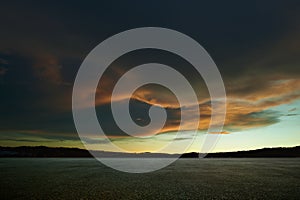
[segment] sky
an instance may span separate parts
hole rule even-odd
[[[98,44],[111,36],[126,30],[141,27],[162,27],[172,29],[188,35],[204,47],[216,64],[223,78],[227,96],[227,109],[225,125],[212,152],[247,150],[268,147],[290,147],[300,145],[300,3],[296,1],[228,1],[217,1],[208,2],[190,1],[156,1],[146,2],[136,1],[73,3],[62,1],[58,3],[51,1],[43,3],[27,1],[26,3],[12,1],[0,4],[0,80],[0,146],[31,146],[70,147],[84,148],[83,143],[93,149],[97,149],[96,145],[101,143],[101,150],[113,151],[96,133],[81,141],[77,134],[72,115],[72,89],[77,72],[84,59]],[[116,125],[110,109],[111,93],[119,78],[135,66],[147,63],[160,63],[171,66],[185,76],[190,82],[197,95],[198,104],[186,108],[190,113],[191,121],[195,116],[194,109],[199,106],[201,113],[196,139],[186,152],[200,151],[210,122],[211,112],[210,98],[205,83],[188,61],[172,53],[153,49],[135,50],[121,56],[112,63],[101,78],[98,85],[95,102],[99,122],[106,134],[114,144],[130,152],[153,152],[172,141],[179,145],[192,137],[189,123],[183,124],[184,130],[179,133],[179,139],[173,141],[179,125],[181,109],[174,94],[164,87],[157,85],[146,85],[140,88],[131,96],[130,106],[132,118],[138,125],[145,125],[149,123],[148,109],[158,104],[167,110],[168,119],[164,127],[155,136],[148,138],[131,138]],[[115,103],[122,104],[125,98],[120,96]],[[165,153],[178,153],[177,148],[170,149]]]

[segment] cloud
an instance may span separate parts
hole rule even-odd
[[[257,112],[252,112],[245,114],[237,114],[231,117],[233,118],[227,122],[225,126],[225,129],[231,131],[240,131],[251,128],[255,128],[259,127],[266,126],[276,123],[280,121],[279,117],[283,116],[278,112],[270,110],[265,110]]]
[[[227,115],[225,125],[225,131],[229,132],[251,128],[266,126],[279,122],[280,114],[266,115],[265,112],[275,106],[290,103],[295,100],[300,98],[300,81],[292,76],[281,76],[276,72],[265,75],[257,73],[255,77],[250,74],[242,74],[234,79],[225,80],[228,99],[227,106]],[[27,83],[36,84],[34,91],[37,98],[37,103],[27,103],[23,105],[18,101],[17,105],[24,109],[27,105],[29,111],[36,110],[34,114],[42,117],[30,119],[36,124],[34,126],[44,130],[58,131],[58,129],[70,132],[75,131],[72,123],[71,104],[71,97],[72,87],[66,85],[58,84],[64,81],[58,59],[53,56],[47,54],[39,57],[23,57],[10,54],[11,74],[17,75],[20,68],[12,67],[23,65],[23,69]],[[150,106],[158,104],[166,108],[168,115],[168,119],[164,127],[159,133],[163,133],[177,131],[180,123],[180,111],[185,110],[185,117],[191,119],[183,124],[183,130],[190,130],[192,121],[196,120],[197,114],[195,111],[198,106],[201,112],[199,130],[206,130],[211,121],[211,109],[209,97],[206,86],[200,81],[196,81],[194,77],[191,84],[200,92],[198,104],[180,108],[177,100],[173,93],[166,88],[155,85],[147,85],[138,89],[134,94],[126,94],[115,99],[114,100],[120,103],[127,98],[132,98],[132,113],[134,121],[141,126],[149,123],[148,111]],[[118,78],[122,76],[129,67],[125,67],[117,62],[106,73],[101,79],[97,90],[96,101],[97,109],[99,113],[105,113],[105,119],[98,120],[103,123],[105,132],[112,137],[119,136],[126,137],[126,134],[121,131],[115,123],[112,117],[109,103],[111,99],[110,94]],[[10,129],[14,127],[12,119],[7,115],[2,121],[6,123],[5,127]],[[13,77],[8,77],[7,81],[11,79],[10,86],[11,90],[15,84],[14,80],[20,81],[22,78]],[[26,118],[22,120],[20,116],[20,128],[27,126]],[[192,73],[189,69],[187,65],[184,65],[186,75]],[[22,96],[23,102],[26,102],[29,92]],[[24,92],[28,87],[26,84],[21,86],[16,84],[16,88],[25,87]],[[46,110],[46,114],[42,114],[38,111]],[[26,116],[26,111],[20,114]],[[179,69],[184,67],[176,66]],[[10,98],[7,102],[12,101]],[[17,118],[14,114],[13,118]]]
[[[87,138],[81,138],[81,141],[85,144],[91,145],[92,144],[107,144],[111,142],[110,140],[101,138],[89,138],[85,137]]]
[[[226,131],[223,131],[219,132],[208,132],[211,134],[229,134],[231,132]]]
[[[77,136],[75,135],[67,135],[64,133],[57,133],[47,132],[40,130],[0,130],[0,146],[33,146],[40,145],[58,147],[56,146],[73,147],[77,147],[82,148],[83,146],[81,142]]]
[[[224,78],[228,100],[227,103],[227,113],[225,125],[225,129],[233,131],[266,126],[280,122],[281,113],[272,113],[272,108],[278,106],[291,103],[300,98],[300,90],[299,51],[292,42],[299,43],[298,34],[287,32],[271,43],[263,43],[259,50],[248,51],[245,55],[224,62],[224,66],[219,66],[221,72]],[[180,120],[180,108],[177,100],[173,93],[167,89],[156,85],[147,85],[140,88],[133,94],[126,94],[126,91],[114,101],[120,101],[126,98],[133,98],[137,104],[144,102],[147,106],[144,107],[148,109],[150,105],[156,105],[158,104],[167,109],[169,119],[161,132],[177,131]],[[171,66],[184,73],[191,82],[198,96],[198,105],[194,105],[184,109],[189,109],[188,114],[192,120],[196,115],[195,110],[192,106],[199,106],[201,113],[201,120],[199,126],[199,130],[206,130],[211,120],[211,109],[209,96],[205,84],[201,78],[195,78],[193,72],[188,64],[176,60],[179,65]],[[98,96],[95,96],[99,106],[110,102],[110,90],[128,67],[121,65],[115,65],[114,70],[120,72],[117,76],[106,74],[106,83],[111,87],[104,87],[105,91],[101,93],[102,88],[98,87]],[[137,106],[139,113],[146,112],[136,117],[141,121],[147,121],[147,109],[141,109]],[[183,126],[185,130],[189,130],[190,125],[187,121]]]
[[[0,58],[0,64],[7,65],[8,65],[8,61],[2,58]]]
[[[286,114],[288,115],[284,115],[287,116],[299,116],[299,114]]]
[[[289,109],[288,112],[293,112],[297,110],[297,108],[291,108],[293,109]]]
[[[8,70],[6,66],[8,65],[8,61],[2,58],[0,58],[0,76],[3,75],[5,75],[6,74]]]
[[[34,62],[33,67],[35,75],[41,80],[52,83],[56,84],[60,84],[64,81],[63,80],[61,73],[61,68],[62,66],[60,65],[58,60],[53,55],[47,54],[41,54],[43,55],[39,55],[34,58]]]
[[[5,75],[7,73],[8,69],[3,67],[0,67],[0,75]]]
[[[155,7],[154,3],[142,3],[135,7],[126,7],[103,4],[99,12],[99,6],[88,6],[89,12],[77,12],[77,8],[81,9],[83,5],[74,5],[74,9],[57,9],[57,4],[12,4],[8,2],[0,14],[0,21],[3,27],[10,27],[0,32],[1,47],[0,70],[1,80],[0,85],[2,94],[0,107],[1,111],[0,120],[2,130],[31,130],[35,127],[41,135],[62,134],[77,135],[73,124],[71,107],[72,85],[78,69],[84,58],[95,46],[108,37],[129,28],[156,24],[158,26],[171,28],[190,35],[206,48],[219,68],[224,80],[228,97],[227,114],[224,133],[278,123],[282,114],[272,111],[273,107],[290,103],[300,98],[299,83],[300,70],[299,39],[299,8],[289,3],[260,4],[259,9],[256,4],[244,4],[240,5],[224,3],[224,9],[218,10],[219,15],[211,15],[207,6],[174,4],[170,12],[166,15],[166,10],[170,10],[168,3],[163,3],[158,9],[157,15],[153,16],[152,10],[140,8]],[[210,98],[204,82],[187,61],[169,53],[161,51],[148,50],[131,52],[117,59],[104,74],[99,83],[96,98],[97,112],[106,115],[101,121],[107,133],[112,137],[126,136],[116,125],[109,110],[110,95],[115,83],[125,72],[135,66],[146,63],[161,63],[171,66],[188,78],[198,95],[198,104],[180,108],[174,94],[165,88],[154,85],[148,85],[140,88],[132,95],[125,92],[113,100],[120,103],[127,98],[132,98],[132,115],[137,124],[144,125],[149,123],[148,109],[152,105],[159,104],[167,109],[168,119],[161,133],[177,131],[180,120],[180,111],[184,109],[186,117],[194,121],[196,116],[195,108],[199,107],[201,112],[199,130],[206,130],[210,122],[211,114]],[[183,124],[184,130],[189,130],[191,126],[188,121]],[[189,10],[183,15],[177,15],[184,9]],[[203,26],[195,26],[195,19]],[[90,12],[94,7],[98,12]],[[198,13],[200,7],[205,8]],[[177,21],[185,21],[184,25]],[[94,25],[101,22],[102,26]],[[69,6],[63,3],[59,6]],[[162,16],[168,16],[164,21]],[[111,6],[115,13],[111,13]],[[120,15],[127,16],[121,19]],[[140,10],[145,11],[141,15]],[[95,15],[90,13],[101,13]]]

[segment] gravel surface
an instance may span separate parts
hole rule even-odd
[[[176,199],[300,199],[300,159],[296,158],[276,159],[267,158],[253,159],[249,158],[241,159],[181,159],[169,166],[161,170],[155,172],[143,174],[131,174],[115,171],[90,158],[2,158],[0,161],[0,178],[1,182],[0,193],[0,199],[73,199]]]

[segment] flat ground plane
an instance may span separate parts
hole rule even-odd
[[[0,179],[1,183],[0,194],[0,199],[105,199],[213,199],[299,199],[300,195],[300,158],[276,158],[214,159],[181,159],[166,168],[151,173],[141,174],[132,174],[121,172],[109,168],[91,158],[3,158],[0,161]]]

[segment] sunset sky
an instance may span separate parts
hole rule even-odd
[[[84,147],[77,134],[72,115],[72,90],[77,71],[87,54],[102,41],[115,34],[129,29],[141,27],[164,27],[184,33],[199,42],[210,55],[218,67],[223,79],[227,95],[227,114],[223,132],[213,152],[245,150],[269,147],[288,147],[300,145],[300,3],[296,1],[255,1],[202,3],[197,1],[159,1],[143,2],[139,1],[111,3],[55,3],[49,0],[49,3],[32,2],[22,3],[0,3],[0,21],[1,25],[0,40],[0,146],[17,146]],[[113,143],[131,152],[151,152],[171,141],[178,127],[180,116],[180,108],[174,94],[164,87],[156,85],[146,85],[132,94],[130,107],[133,120],[141,126],[149,123],[148,109],[151,105],[159,104],[167,110],[168,120],[160,133],[150,138],[130,138],[119,129],[113,119],[110,108],[110,95],[115,84],[124,73],[136,66],[147,63],[162,63],[170,66],[182,73],[190,82],[197,94],[201,117],[197,138],[187,151],[200,151],[210,121],[211,111],[210,99],[205,83],[194,70],[190,63],[176,55],[162,50],[144,49],[127,53],[113,62],[100,80],[95,101],[97,113],[106,116],[98,120]],[[96,134],[82,141],[91,145],[101,143],[103,150],[111,150]],[[188,122],[176,143],[190,138]],[[191,118],[195,117],[194,105],[188,108]],[[125,98],[120,96],[116,101],[121,105]],[[176,148],[165,153],[177,153]]]

